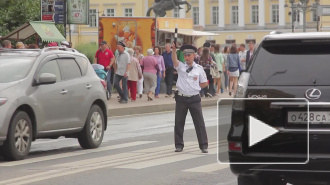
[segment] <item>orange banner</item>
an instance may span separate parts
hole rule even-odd
[[[155,39],[155,20],[152,18],[125,18],[101,17],[99,24],[99,44],[102,40],[106,40],[114,53],[117,48],[117,41],[124,41],[127,47],[141,46],[144,55],[146,54],[146,50],[150,48],[154,47]]]

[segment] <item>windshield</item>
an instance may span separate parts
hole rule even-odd
[[[301,85],[330,85],[329,81],[330,77],[329,69],[330,67],[330,42],[323,42],[316,40],[298,40],[280,41],[265,41],[260,48],[251,67],[251,76],[249,84],[261,86],[266,85],[270,86]]]
[[[35,60],[35,57],[29,57],[23,56],[25,57],[9,56],[0,56],[0,83],[6,83],[16,81],[26,77],[26,76],[30,70]]]

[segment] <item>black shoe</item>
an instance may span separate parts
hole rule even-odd
[[[182,152],[184,150],[181,148],[176,148],[175,152]]]
[[[139,98],[142,98],[142,94],[141,95],[140,93]]]
[[[206,97],[212,98],[213,97],[209,92],[208,94],[207,92]]]
[[[202,153],[208,153],[208,149],[201,149]]]
[[[121,104],[125,104],[129,102],[125,100],[124,100],[120,100],[119,103]]]
[[[231,96],[231,92],[229,92],[229,96]]]

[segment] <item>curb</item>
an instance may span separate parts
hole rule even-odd
[[[112,109],[108,109],[108,117],[114,117],[121,116],[138,114],[142,114],[158,112],[172,111],[175,110],[175,103],[171,103],[169,104],[165,104],[153,105],[134,107],[120,108]],[[206,101],[201,101],[202,107],[206,107],[217,106],[217,100],[212,101],[210,100]],[[232,104],[232,101],[224,101],[226,102],[222,104],[224,105],[228,105]]]

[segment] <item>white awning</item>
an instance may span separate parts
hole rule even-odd
[[[178,34],[189,36],[201,36],[199,37],[206,36],[216,36],[220,34],[217,34],[209,32],[200,31],[196,31],[192,29],[178,29]],[[159,31],[164,32],[173,33],[176,31],[173,29],[159,29]]]

